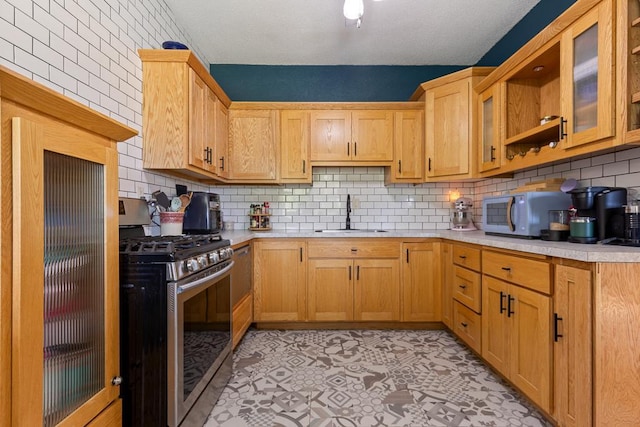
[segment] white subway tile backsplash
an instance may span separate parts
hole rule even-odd
[[[430,183],[413,186],[400,184],[384,187],[384,169],[380,167],[316,167],[313,171],[313,185],[253,186],[218,185],[210,187],[142,169],[142,136],[118,144],[119,160],[120,196],[136,197],[140,185],[148,196],[158,189],[174,196],[176,183],[186,184],[193,191],[212,191],[220,194],[225,220],[236,222],[236,228],[247,228],[249,204],[267,201],[271,203],[273,228],[279,230],[311,230],[324,227],[339,228],[344,226],[346,214],[346,194],[352,195],[352,226],[360,228],[376,228],[406,230],[426,230],[445,229],[449,227],[450,193],[454,191],[473,200],[475,213],[479,212],[483,195],[505,192],[532,181],[554,177],[574,177],[580,179],[580,185],[618,185],[640,189],[640,147],[527,170],[515,174],[514,179],[490,179],[473,183]],[[194,45],[186,31],[178,26],[163,0],[93,0],[89,2],[70,0],[10,0],[0,0],[0,63],[37,80],[139,130],[142,126],[142,71],[137,48],[159,48],[164,40],[179,40],[191,47],[203,63],[208,62]]]

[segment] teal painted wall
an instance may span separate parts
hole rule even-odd
[[[407,101],[420,83],[448,74],[474,64],[447,66],[283,66],[220,64],[210,64],[210,72],[233,101],[348,102],[382,102]],[[476,65],[483,66],[492,66],[499,65],[576,1],[577,0],[541,0],[533,9],[484,55]]]

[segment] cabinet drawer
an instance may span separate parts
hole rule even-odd
[[[316,239],[308,241],[308,258],[399,258],[401,250],[400,241],[375,238],[376,239],[342,239],[338,240],[330,239]]]
[[[453,244],[453,262],[458,265],[480,272],[481,264],[481,249],[465,245]]]
[[[457,301],[454,301],[453,308],[453,330],[455,334],[467,344],[471,348],[479,354],[481,350],[481,316]]]
[[[550,295],[552,291],[552,270],[551,266],[548,262],[541,260],[537,260],[490,251],[484,251],[482,258],[482,268],[483,274],[487,274],[518,285],[546,294]]]
[[[454,266],[453,298],[477,313],[481,312],[481,274],[458,266]]]
[[[232,322],[232,328],[233,348],[235,348],[242,338],[252,322],[253,302],[253,298],[251,294],[247,294],[233,307]]]

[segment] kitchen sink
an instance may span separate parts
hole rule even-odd
[[[386,230],[376,229],[322,229],[320,230],[315,230],[315,232],[324,233],[343,233],[348,232],[346,233],[353,232],[386,232]]]

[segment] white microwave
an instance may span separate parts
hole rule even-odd
[[[558,191],[544,191],[542,192],[527,192],[498,196],[488,196],[483,198],[482,205],[482,227],[485,234],[509,236],[525,238],[540,238],[540,229],[547,229],[549,225],[548,210],[567,210],[571,205],[571,195]]]

